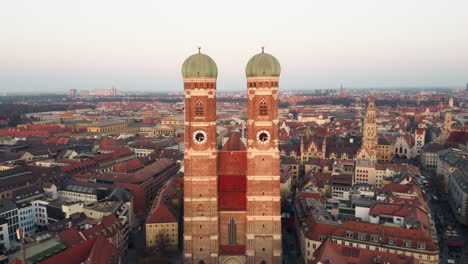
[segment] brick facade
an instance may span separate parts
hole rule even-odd
[[[247,148],[234,133],[219,152],[216,143],[216,78],[201,77],[195,78],[184,78],[185,108],[185,148],[184,203],[184,263],[198,264],[223,263],[240,263],[259,264],[282,263],[281,239],[280,186],[280,164],[278,146],[278,85],[279,77],[249,77],[247,81],[248,96]]]

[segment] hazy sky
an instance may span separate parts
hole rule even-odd
[[[223,91],[245,89],[245,66],[249,58],[260,51],[260,45],[266,45],[266,51],[277,57],[282,67],[281,88],[285,90],[327,88],[337,88],[342,82],[345,87],[392,87],[439,86],[464,87],[468,79],[468,0],[399,0],[239,1],[169,1],[64,0],[46,1],[1,0],[0,5],[0,92],[48,91],[67,92],[69,88],[84,89],[109,88],[114,84],[118,89],[129,91],[144,90],[148,91],[177,90],[182,91],[181,65],[186,57],[196,52],[197,45],[203,45],[203,51],[214,59],[218,66],[218,88]]]

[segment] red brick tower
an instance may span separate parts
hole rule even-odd
[[[246,244],[247,263],[252,264],[269,263],[282,263],[280,196],[280,157],[278,147],[279,126],[278,111],[278,94],[280,67],[278,60],[270,54],[264,53],[262,47],[262,52],[249,59],[246,69],[248,97],[247,144],[247,183]]]
[[[218,240],[219,235],[218,218],[217,161],[216,124],[216,89],[217,67],[214,61],[208,56],[200,52],[187,58],[182,67],[182,73],[184,80],[185,106],[185,142],[184,167],[184,263],[204,264],[218,263]]]

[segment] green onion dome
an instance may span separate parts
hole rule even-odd
[[[193,55],[187,58],[184,62],[182,66],[182,74],[184,78],[203,77],[217,77],[218,72],[216,64],[212,58],[204,54],[199,51],[199,53]]]
[[[279,76],[281,71],[281,67],[279,61],[273,56],[269,54],[264,52],[262,46],[262,52],[252,57],[248,62],[246,68],[246,76],[249,77],[274,76]]]

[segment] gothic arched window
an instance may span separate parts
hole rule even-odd
[[[197,100],[195,106],[195,116],[202,116],[204,115],[203,102],[201,100]]]
[[[259,111],[259,115],[262,116],[267,116],[268,114],[268,110],[267,101],[264,99],[266,98],[262,98],[260,102]]]
[[[236,237],[236,222],[234,217],[231,217],[228,224],[228,238],[229,244],[237,244]]]

